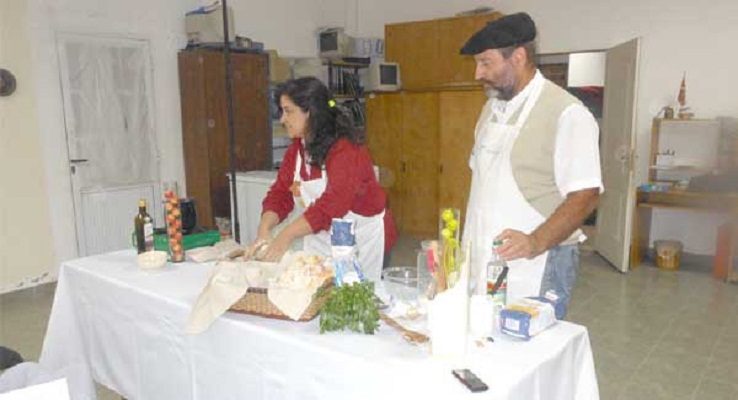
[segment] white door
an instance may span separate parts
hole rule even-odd
[[[74,203],[79,256],[91,255],[131,247],[131,235],[138,199],[148,199],[149,213],[157,221],[161,221],[162,208],[153,202],[159,198],[159,163],[153,121],[153,103],[149,48],[147,41],[115,38],[101,38],[65,34],[58,36],[60,75],[64,104],[64,112]]]
[[[603,114],[603,126],[601,134],[601,158],[605,191],[600,200],[597,217],[597,231],[594,248],[620,271],[627,272],[629,268],[629,256],[631,237],[632,217],[635,204],[635,151],[636,145],[635,134],[636,104],[639,49],[639,39],[637,38],[607,50],[606,63]]]

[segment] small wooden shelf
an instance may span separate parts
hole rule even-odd
[[[359,70],[369,66],[368,64],[351,62],[340,60],[327,59],[329,60],[323,60],[323,64],[327,66],[328,74],[328,87],[333,93],[333,98],[341,103],[342,107],[349,111],[354,126],[363,126],[366,119],[363,100],[364,96],[364,92]]]
[[[667,124],[690,123],[696,123],[715,122],[715,120],[713,119],[706,119],[692,118],[688,119],[668,118],[660,118],[657,120],[659,120],[661,124]]]
[[[650,192],[637,189],[636,206],[634,212],[631,251],[631,268],[638,267],[649,246],[652,215],[654,209],[674,210],[707,213],[722,213],[728,215],[729,228],[731,232],[738,232],[738,193],[719,193],[682,191],[674,190],[663,192]],[[731,266],[734,255],[734,250],[731,243],[726,260],[716,258],[715,262],[725,262]]]
[[[648,169],[659,171],[693,171],[698,172],[709,171],[711,168],[694,166],[684,165],[675,165],[671,166],[655,165],[651,165]]]
[[[323,60],[323,65],[326,65],[334,67],[359,68],[366,68],[371,65],[367,63],[347,62],[342,60],[328,60]]]
[[[717,165],[717,159],[718,143],[715,128],[719,123],[713,119],[668,119],[654,118],[652,123],[648,178],[650,182],[659,181],[659,172],[708,172]],[[672,145],[677,145],[675,161],[692,165],[657,166],[659,151],[665,151],[661,147],[673,149]],[[700,149],[709,148],[714,145],[715,155],[711,156]],[[688,162],[686,157],[696,160],[696,162]],[[693,142],[700,142],[700,146],[693,146]],[[664,143],[671,143],[671,145],[660,146]],[[674,138],[681,138],[676,143]],[[694,140],[686,140],[687,136]]]
[[[360,95],[344,94],[337,93],[333,95],[334,99],[339,100],[353,100],[360,99],[364,97],[364,95]]]

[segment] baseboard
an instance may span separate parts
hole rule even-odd
[[[28,277],[17,283],[9,285],[5,287],[0,287],[0,295],[12,292],[30,288],[35,287],[40,285],[57,281],[57,277],[50,272],[46,272],[41,275],[36,277]]]

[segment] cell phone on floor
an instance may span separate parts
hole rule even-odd
[[[456,369],[451,372],[460,381],[472,392],[482,392],[488,390],[488,386],[484,382],[468,369]]]

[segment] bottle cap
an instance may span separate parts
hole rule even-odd
[[[144,199],[140,199],[138,202],[138,207],[146,207],[146,200]]]

